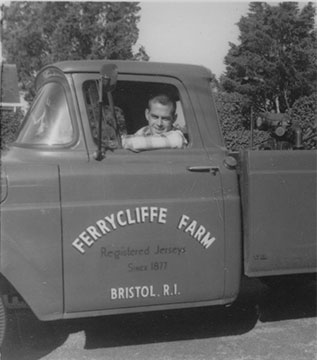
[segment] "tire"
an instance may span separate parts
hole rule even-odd
[[[0,295],[0,349],[1,349],[5,336],[7,328],[7,322],[6,309],[4,305],[2,297]]]

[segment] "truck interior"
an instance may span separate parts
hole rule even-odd
[[[115,126],[114,121],[117,121],[120,133],[120,135],[132,135],[139,129],[147,125],[145,114],[145,109],[147,108],[149,98],[158,94],[166,94],[177,102],[177,119],[174,126],[182,130],[186,137],[188,138],[183,111],[178,90],[175,86],[168,84],[128,81],[118,81],[116,88],[112,93],[115,110],[116,119],[113,118],[110,108],[109,100],[105,92],[103,102],[103,139],[114,142],[115,140]],[[83,83],[83,90],[85,97],[86,108],[93,139],[97,143],[99,107],[98,80],[89,80]]]

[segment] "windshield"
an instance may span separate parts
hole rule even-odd
[[[45,146],[64,145],[69,144],[73,139],[73,129],[68,107],[65,93],[62,86],[55,82],[46,84],[42,87],[36,97],[30,110],[27,115],[24,123],[16,142],[20,144],[44,145]]]

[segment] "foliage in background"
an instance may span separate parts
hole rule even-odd
[[[316,124],[317,49],[316,30],[314,23],[315,10],[311,2],[299,9],[298,3],[286,2],[273,6],[263,2],[251,2],[249,8],[249,13],[241,18],[238,24],[240,32],[240,45],[230,44],[230,50],[225,58],[226,72],[218,81],[213,75],[212,86],[216,90],[215,95],[216,103],[227,147],[234,151],[250,146],[250,131],[251,109],[255,117],[258,111],[288,112],[295,126],[300,125],[308,134],[311,128],[315,136],[303,141],[308,148],[316,148]],[[133,48],[138,38],[139,6],[137,2],[11,2],[9,6],[4,7],[2,42],[7,62],[17,64],[22,89],[29,95],[26,99],[30,101],[34,95],[33,89],[35,74],[46,64],[61,60],[82,59],[130,59],[148,61],[149,57],[142,46],[134,53]],[[13,140],[22,114],[2,112],[1,124],[2,147]],[[270,137],[267,132],[254,130],[254,146],[258,146]]]
[[[140,18],[139,14],[140,8],[137,2],[11,2],[9,6],[4,8],[2,41],[6,62],[16,64],[22,89],[28,92],[27,100],[31,100],[35,94],[33,88],[35,75],[43,66],[56,61],[84,59],[125,59],[146,60],[150,59],[142,46],[134,53],[133,48],[137,41],[139,33],[137,25]]]
[[[0,150],[4,150],[8,145],[16,139],[17,131],[20,125],[24,115],[20,109],[19,108],[16,112],[5,110],[0,110]]]
[[[298,3],[284,2],[275,6],[262,2],[251,2],[249,6],[249,12],[246,16],[242,16],[238,24],[240,32],[240,45],[230,44],[230,50],[225,58],[226,72],[220,79],[220,95],[218,95],[217,105],[226,141],[228,147],[235,150],[249,145],[250,135],[251,111],[254,119],[259,112],[289,113],[293,123],[292,129],[299,125],[304,131],[304,144],[306,148],[316,148],[316,126],[314,122],[317,116],[316,105],[317,73],[317,33],[315,25],[315,17],[316,9],[311,2],[299,9]],[[267,132],[255,130],[254,135],[254,144],[259,145],[270,136]],[[305,141],[306,134],[312,135]]]
[[[240,45],[230,44],[230,50],[225,58],[226,74],[221,79],[222,88],[228,92],[236,92],[246,95],[248,103],[252,103],[255,109],[259,111],[266,111],[285,112],[290,109],[296,100],[303,96],[309,96],[317,87],[317,45],[316,28],[314,28],[315,8],[313,3],[309,3],[300,10],[297,2],[281,2],[276,7],[264,2],[251,2],[249,6],[249,12],[247,16],[242,16],[238,24],[240,32]]]
[[[240,149],[249,148],[251,144],[250,120],[250,114],[246,113],[242,106],[246,102],[245,96],[236,92],[229,93],[223,92],[218,92],[214,94],[215,102],[227,149],[234,151],[239,151]],[[254,130],[253,137],[253,143],[254,147],[267,140],[270,136],[264,131]]]
[[[214,97],[220,122],[224,136],[227,148],[233,151],[237,151],[250,147],[251,132],[250,131],[250,122],[251,114],[246,112],[243,106],[246,100],[244,95],[235,92],[231,93],[221,92],[215,92]],[[292,124],[290,130],[292,132],[298,127],[302,129],[303,133],[303,144],[305,149],[317,149],[316,143],[317,137],[316,133],[317,127],[317,91],[309,96],[301,97],[295,102],[290,110],[289,114]],[[270,134],[266,131],[257,130],[254,126],[253,139],[253,145],[255,149],[270,138]],[[253,113],[253,121],[256,117],[258,113]]]
[[[303,131],[303,139],[304,145],[306,149],[317,149],[316,143],[317,137],[316,133],[317,125],[317,91],[309,96],[302,97],[297,100],[294,104],[290,112],[290,116],[292,121],[293,128],[300,127]]]

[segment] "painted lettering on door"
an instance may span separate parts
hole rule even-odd
[[[97,220],[95,224],[89,226],[79,234],[77,238],[72,242],[72,246],[81,254],[85,254],[88,248],[92,247],[99,239],[121,228],[128,226],[141,225],[145,223],[166,225],[168,221],[168,209],[166,208],[153,206],[144,206],[131,209],[120,210]],[[213,244],[216,239],[207,228],[196,220],[190,218],[187,214],[182,214],[179,219],[176,225],[176,229],[181,231],[190,236],[206,249],[207,249]],[[179,250],[172,248],[160,248],[159,245],[155,251],[168,254],[172,252],[179,252]]]

